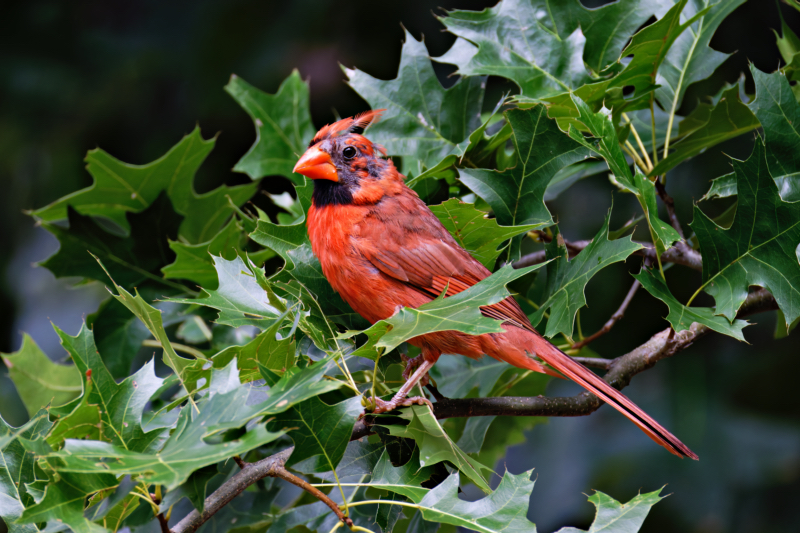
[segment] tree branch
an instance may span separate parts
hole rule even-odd
[[[571,348],[577,350],[581,348],[611,330],[615,323],[623,317],[626,310],[640,286],[639,280],[635,280],[631,286],[626,296],[618,309],[603,326],[600,330],[580,341],[574,344]]]
[[[434,405],[434,413],[438,419],[457,417],[490,416],[583,416],[591,414],[602,405],[602,401],[588,391],[572,397],[506,397],[457,399],[439,398]],[[627,386],[634,376],[654,366],[658,361],[672,356],[691,345],[694,341],[709,331],[706,326],[696,323],[689,329],[676,333],[670,328],[665,329],[634,350],[611,361],[604,359],[593,360],[610,369],[603,378],[610,384],[620,390]],[[295,447],[291,447],[255,463],[246,463],[242,469],[206,499],[202,513],[194,510],[171,529],[171,533],[192,533],[249,486],[266,477],[279,477],[308,490],[304,485],[294,481],[295,476],[287,471],[284,466]],[[739,317],[778,308],[771,294],[764,289],[757,289],[749,294],[737,315]],[[356,422],[350,440],[356,440],[370,434],[371,430],[368,418]],[[344,521],[348,520],[328,497],[322,494],[327,500],[311,492],[326,503]]]
[[[604,403],[594,395],[588,392],[583,392],[573,397],[508,397],[453,399],[438,400],[434,405],[434,411],[438,419],[457,417],[492,416],[583,416],[591,414]],[[658,361],[670,357],[687,348],[696,340],[710,331],[709,327],[694,322],[690,329],[675,333],[670,327],[655,335],[648,341],[632,351],[613,360],[603,379],[619,390],[627,386],[634,376],[654,366]],[[749,294],[737,316],[740,317],[777,308],[776,302],[770,293],[762,288]]]
[[[702,271],[702,258],[700,253],[690,247],[685,241],[681,240],[662,254],[661,259],[662,263],[667,262],[686,266],[695,270]],[[521,268],[541,263],[546,260],[545,251],[542,250],[525,255],[514,263],[514,268]],[[586,240],[571,242],[565,241],[568,251],[570,259],[574,257],[592,241]],[[637,241],[633,241],[644,247],[633,253],[650,258],[655,262],[656,258],[654,246],[650,243]]]
[[[683,240],[684,238],[684,234],[679,219],[676,217],[674,200],[667,192],[664,185],[658,177],[655,178],[655,187],[658,194],[664,204],[665,204],[670,222],[673,227],[678,233]]]

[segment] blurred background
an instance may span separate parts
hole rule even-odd
[[[230,170],[255,139],[252,121],[222,89],[232,72],[269,93],[295,68],[310,82],[312,116],[317,126],[366,109],[366,104],[345,84],[339,64],[360,69],[381,79],[395,78],[404,27],[424,39],[432,56],[442,55],[454,41],[433,15],[442,9],[483,9],[496,1],[409,0],[401,2],[299,0],[287,1],[34,1],[6,3],[0,24],[0,170],[5,190],[0,203],[0,352],[17,351],[24,330],[55,360],[64,356],[50,320],[72,335],[107,294],[98,284],[75,287],[34,264],[55,252],[59,243],[23,213],[92,183],[82,161],[86,151],[99,146],[124,161],[141,165],[158,157],[199,123],[206,138],[220,132],[216,147],[198,174],[197,192],[249,181]],[[528,432],[525,444],[514,445],[498,468],[519,472],[533,467],[537,482],[528,516],[546,533],[565,525],[588,526],[595,511],[583,495],[599,489],[622,501],[663,486],[672,496],[654,507],[643,532],[787,532],[800,529],[800,404],[794,391],[800,370],[799,334],[774,341],[775,312],[755,316],[745,334],[749,344],[710,334],[682,354],[637,377],[625,392],[701,455],[700,463],[681,461],[665,453],[614,411],[605,407],[588,418],[552,419]],[[769,73],[781,65],[773,31],[780,29],[779,8],[790,26],[800,33],[800,13],[776,2],[749,0],[722,23],[710,46],[732,55],[709,80],[690,87],[682,112],[688,112],[699,98],[746,74],[746,92],[753,93],[747,62]],[[684,224],[690,221],[693,202],[706,192],[709,181],[731,169],[724,153],[744,160],[751,151],[752,135],[722,145],[671,172],[667,183]],[[581,181],[551,205],[568,239],[590,238],[606,213],[595,202],[611,203],[605,176]],[[592,345],[600,355],[613,357],[635,347],[665,326],[666,307],[640,290],[621,325]],[[588,304],[622,300],[630,283],[627,266],[602,272],[587,287]],[[0,365],[0,414],[12,425],[21,425],[27,417],[4,368]],[[699,273],[676,267],[668,275],[677,296],[685,301],[699,282]],[[266,177],[261,188],[274,193],[289,189],[288,179]],[[509,85],[490,79],[487,106],[492,106]],[[608,317],[584,313],[584,332],[595,331]],[[564,395],[578,392],[570,383],[552,383],[547,394]],[[621,200],[614,207],[621,220],[632,215],[634,207]],[[434,65],[445,86],[453,67]],[[719,212],[726,204],[703,206],[708,212]],[[589,8],[607,3],[582,1]]]

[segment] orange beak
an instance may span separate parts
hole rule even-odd
[[[293,172],[301,174],[312,179],[324,179],[338,182],[338,174],[329,154],[323,151],[318,146],[312,146],[302,156],[294,167]]]

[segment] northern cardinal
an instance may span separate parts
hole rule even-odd
[[[361,134],[368,125],[379,118],[383,110],[375,110],[338,121],[320,129],[293,170],[314,180],[312,203],[307,216],[308,233],[313,251],[319,260],[324,274],[332,286],[355,311],[372,323],[388,318],[403,306],[415,308],[438,297],[446,287],[448,296],[460,292],[489,276],[491,272],[459,245],[416,193],[404,184],[404,179],[381,146],[374,144]],[[479,358],[485,354],[519,368],[561,376],[542,364],[540,360],[594,394],[626,416],[656,442],[675,455],[697,459],[697,455],[626,397],[592,372],[566,355],[539,334],[513,298],[509,297],[495,305],[480,307],[482,315],[503,321],[505,332],[474,336],[455,331],[430,333],[410,339],[409,343],[420,348],[422,354],[411,361],[404,374],[407,380],[390,402],[375,398],[375,413],[386,412],[403,405],[426,402],[423,398],[406,398],[414,385],[420,381],[443,353]]]

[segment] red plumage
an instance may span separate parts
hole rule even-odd
[[[489,271],[458,244],[413,190],[408,188],[390,160],[379,158],[373,144],[359,133],[382,111],[367,113],[326,126],[315,137],[309,150],[296,165],[295,171],[314,177],[325,177],[316,181],[313,202],[308,214],[308,232],[314,253],[319,258],[323,272],[332,286],[355,311],[372,323],[392,316],[401,306],[415,308],[437,297],[446,286],[448,296],[462,291],[490,275]],[[474,336],[454,331],[436,332],[413,338],[408,342],[420,348],[423,360],[420,369],[392,402],[384,403],[383,411],[405,403],[402,398],[443,352],[478,358],[485,354],[519,368],[561,376],[541,363],[539,359],[604,400],[630,419],[655,441],[675,455],[697,458],[687,447],[621,393],[539,335],[514,299],[510,297],[494,305],[481,308],[483,315],[503,321],[505,332]]]

